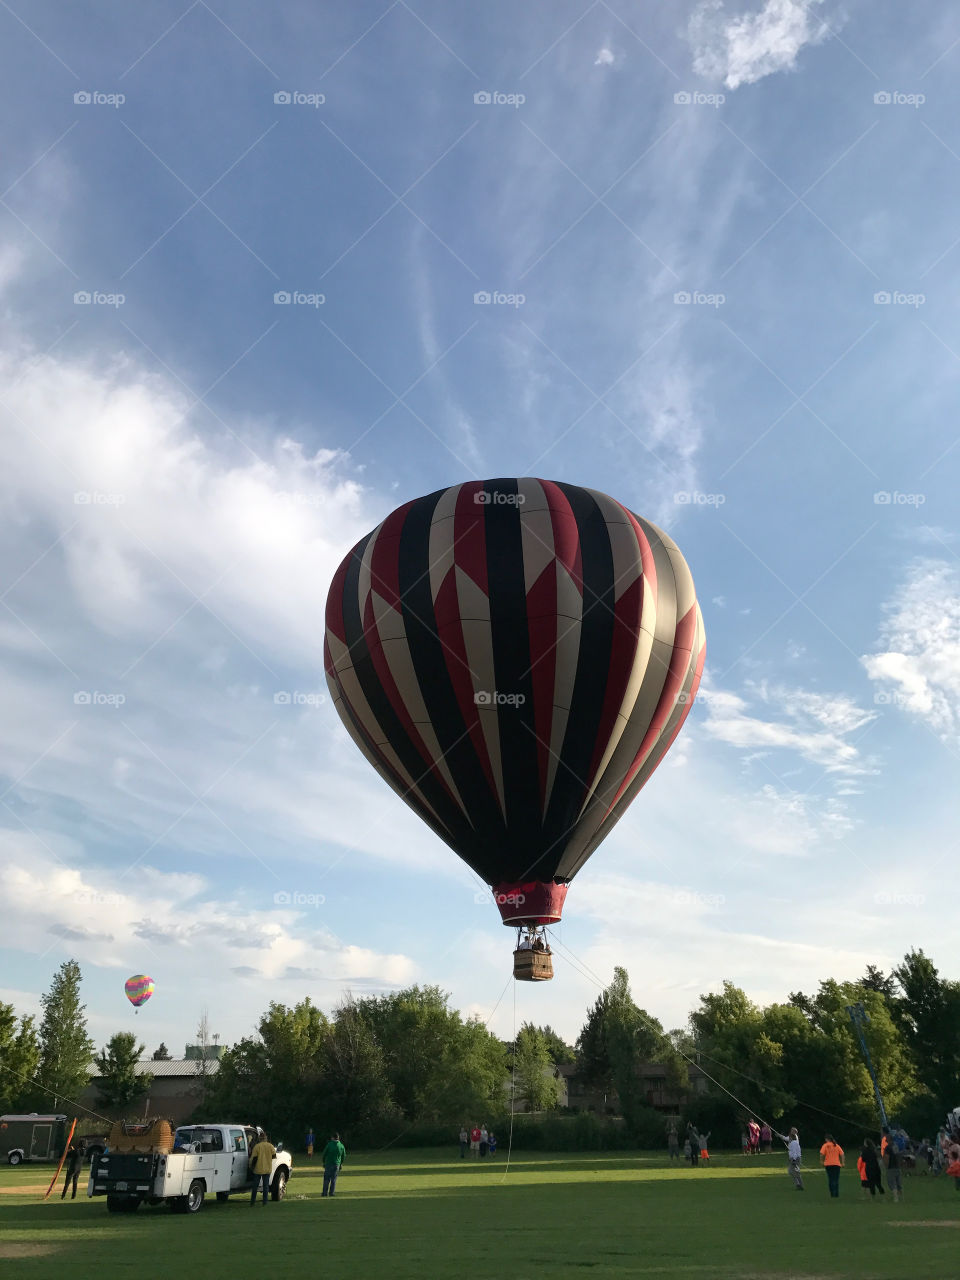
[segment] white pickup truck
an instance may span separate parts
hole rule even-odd
[[[206,1195],[213,1194],[222,1202],[234,1194],[249,1194],[254,1184],[254,1176],[249,1168],[249,1154],[262,1136],[262,1129],[242,1124],[206,1124],[179,1127],[174,1133],[174,1150],[168,1154],[153,1152],[107,1152],[94,1158],[87,1190],[88,1197],[105,1195],[109,1212],[133,1212],[144,1202],[153,1205],[165,1203],[178,1212],[195,1213],[201,1209]],[[271,1196],[274,1201],[283,1200],[293,1161],[281,1144],[273,1161],[270,1179]]]

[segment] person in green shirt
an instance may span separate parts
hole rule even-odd
[[[323,1152],[322,1157],[324,1167],[322,1197],[333,1197],[339,1172],[345,1156],[345,1149],[339,1138],[339,1134],[334,1133],[326,1145]]]

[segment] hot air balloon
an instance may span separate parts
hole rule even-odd
[[[491,888],[505,925],[518,928],[515,975],[532,981],[553,976],[544,926],[559,922],[569,884],[651,776],[681,728],[699,686],[705,654],[704,628],[689,568],[667,534],[603,493],[565,483],[523,478],[465,482],[404,504],[354,547],[336,570],[326,605],[325,668],[335,707],[355,743],[384,780]]]
[[[154,982],[149,976],[140,974],[132,976],[125,982],[124,987],[126,996],[137,1012],[140,1006],[150,999],[154,991]]]

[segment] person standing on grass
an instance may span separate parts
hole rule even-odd
[[[68,1188],[72,1185],[71,1199],[76,1199],[78,1179],[82,1168],[84,1151],[83,1143],[79,1141],[70,1144],[65,1164],[66,1169],[64,1185],[61,1197],[62,1200],[66,1198]]]
[[[671,1125],[668,1131],[667,1140],[668,1138],[668,1155],[671,1160],[679,1159],[679,1145],[677,1132],[675,1126]]]
[[[760,1131],[761,1151],[767,1155],[771,1152],[772,1136],[772,1130],[765,1121]]]
[[[469,1144],[469,1136],[465,1126],[462,1126],[459,1134],[460,1154],[460,1158],[464,1160]]]
[[[797,1190],[804,1190],[801,1169],[802,1152],[796,1127],[792,1127],[787,1135],[777,1134],[785,1144],[788,1160],[788,1171]]]
[[[306,1132],[305,1139],[306,1154],[309,1158],[313,1156],[314,1148],[314,1134],[311,1126]]]
[[[698,1163],[700,1144],[699,1132],[693,1124],[689,1122],[687,1132],[687,1136],[690,1148],[690,1162],[692,1167],[696,1167]]]
[[[706,1164],[709,1164],[709,1154],[708,1145],[710,1134],[710,1130],[706,1133],[700,1133],[698,1136],[699,1152],[701,1161]]]
[[[481,1131],[478,1126],[474,1126],[470,1133],[470,1142],[471,1150],[474,1156],[478,1158],[481,1136]]]
[[[324,1149],[322,1158],[324,1167],[322,1197],[333,1197],[335,1193],[336,1182],[345,1156],[345,1149],[339,1138],[339,1133],[333,1133]]]
[[[760,1127],[755,1119],[751,1119],[748,1124],[749,1146],[751,1155],[755,1155],[759,1154],[760,1133]]]
[[[250,1155],[250,1168],[253,1175],[253,1180],[250,1203],[251,1207],[256,1203],[257,1193],[262,1185],[262,1197],[264,1206],[268,1203],[268,1193],[273,1162],[277,1151],[264,1132],[259,1138]]]
[[[488,1132],[484,1125],[480,1130],[481,1136],[480,1135],[479,1156],[481,1158],[485,1158],[487,1154],[488,1150],[489,1137]]]
[[[844,1151],[833,1139],[832,1134],[826,1134],[824,1143],[820,1150],[821,1163],[826,1172],[830,1197],[839,1198],[839,1173],[844,1164]]]
[[[861,1151],[861,1158],[863,1162],[863,1178],[869,1191],[871,1198],[875,1198],[877,1191],[882,1195],[884,1194],[880,1161],[875,1145],[871,1139],[865,1139]],[[888,1151],[893,1150],[892,1143],[887,1146]]]
[[[497,1148],[497,1142],[496,1137],[493,1131],[490,1131],[488,1138],[489,1155],[495,1156]]]
[[[742,1125],[741,1132],[741,1147],[743,1156],[747,1156],[749,1153],[749,1135],[746,1127]]]
[[[686,1136],[683,1148],[683,1155],[685,1162],[690,1162],[691,1158],[691,1144],[689,1136]]]
[[[883,1163],[886,1167],[887,1184],[894,1201],[900,1201],[902,1197],[901,1154],[894,1143],[889,1143],[883,1157]]]

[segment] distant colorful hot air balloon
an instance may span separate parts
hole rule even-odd
[[[140,974],[132,976],[125,982],[124,989],[127,998],[137,1011],[152,995],[154,991],[154,982],[149,976]]]
[[[559,921],[569,883],[642,789],[674,740],[693,704],[705,659],[705,634],[690,571],[674,542],[663,531],[602,493],[568,484],[524,478],[467,482],[406,503],[351,549],[333,577],[326,608],[325,668],[336,709],[361,752],[398,794],[491,888],[505,924],[527,929],[534,953],[545,950],[539,927]],[[529,959],[525,977],[551,977],[549,960]]]

